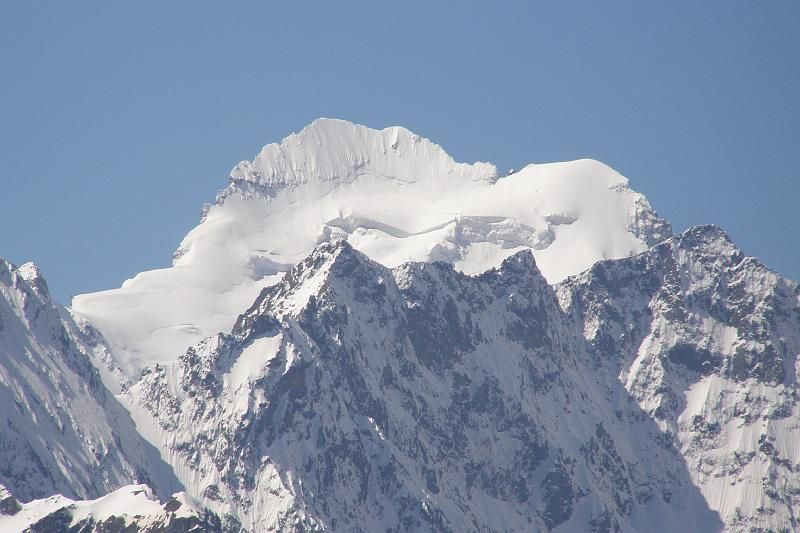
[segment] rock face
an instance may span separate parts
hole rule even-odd
[[[217,512],[235,517],[250,531],[380,531],[617,530],[715,530],[722,524],[693,484],[679,451],[617,378],[603,382],[587,369],[588,346],[572,316],[562,313],[554,291],[538,271],[531,252],[523,251],[506,260],[500,268],[472,278],[444,263],[407,264],[391,270],[373,262],[345,242],[321,245],[278,284],[263,291],[251,308],[239,317],[231,335],[214,336],[186,352],[177,362],[152,368],[128,391],[128,397],[148,411],[160,428],[154,438],[176,466],[188,490]]]
[[[15,495],[25,501],[58,493],[78,498],[96,497],[136,480],[170,493],[179,487],[170,467],[161,461],[156,450],[139,435],[128,414],[104,386],[90,359],[90,344],[66,312],[51,300],[45,280],[34,265],[29,263],[18,268],[0,259],[0,429],[0,483],[12,488]]]
[[[557,286],[561,304],[582,329],[589,346],[584,364],[598,382],[621,381],[645,414],[655,422],[687,462],[692,479],[731,531],[789,531],[799,529],[797,510],[800,505],[800,413],[798,409],[798,365],[800,361],[800,286],[775,274],[753,258],[744,256],[717,226],[696,227],[633,258],[598,263],[588,271]]]

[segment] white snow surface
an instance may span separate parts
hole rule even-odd
[[[73,526],[88,518],[93,518],[95,522],[101,522],[113,517],[121,518],[127,526],[134,522],[138,527],[137,531],[145,529],[149,525],[154,525],[163,522],[167,513],[149,487],[143,485],[128,485],[94,500],[73,500],[59,494],[42,499],[20,504],[22,510],[12,515],[0,515],[0,531],[7,533],[16,533],[24,531],[41,519],[60,509],[68,508],[71,513]],[[183,517],[196,516],[197,514],[187,503],[191,501],[183,492],[174,496],[181,504],[174,516]]]
[[[229,331],[236,317],[250,305],[261,289],[278,281],[284,273],[322,242],[346,238],[354,247],[390,268],[407,261],[445,261],[470,274],[498,266],[503,259],[522,249],[531,249],[544,276],[551,284],[582,271],[601,259],[626,257],[670,235],[669,224],[658,218],[642,195],[628,188],[628,180],[606,165],[592,160],[530,165],[507,177],[499,177],[495,166],[487,163],[457,164],[440,146],[401,127],[376,130],[339,120],[320,119],[278,144],[268,144],[253,160],[240,163],[231,172],[229,186],[218,195],[216,203],[206,208],[201,223],[182,240],[172,267],[140,273],[117,289],[77,296],[71,306],[77,320],[86,319],[102,333],[126,376],[134,379],[147,364],[170,361],[208,335]]]

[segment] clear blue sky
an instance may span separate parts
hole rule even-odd
[[[40,264],[57,298],[67,304],[68,295],[114,287],[138,271],[167,266],[180,239],[198,222],[201,205],[212,200],[234,164],[320,116],[343,118],[378,128],[400,124],[443,145],[459,161],[489,160],[503,167],[592,156],[620,170],[678,230],[699,222],[723,225],[743,249],[789,277],[800,279],[800,169],[800,2],[793,0],[764,2],[727,0],[695,2],[588,1],[582,2],[234,2],[206,1],[2,2],[0,12],[0,255],[18,264],[32,259]]]

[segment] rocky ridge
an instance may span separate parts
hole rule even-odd
[[[678,451],[618,379],[601,383],[585,372],[586,342],[560,308],[554,290],[538,272],[531,252],[521,252],[506,260],[500,268],[478,276],[465,276],[444,263],[406,264],[390,271],[343,243],[321,245],[278,284],[263,291],[251,308],[238,319],[232,334],[213,337],[186,352],[177,362],[152,368],[127,394],[159,424],[152,437],[178,467],[185,485],[219,514],[233,516],[251,531],[422,531],[573,530],[646,530],[656,522],[667,531],[679,531],[702,524],[709,530],[722,525],[694,485]]]

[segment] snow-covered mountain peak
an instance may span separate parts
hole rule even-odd
[[[17,269],[21,276],[25,279],[30,282],[37,279],[43,279],[42,275],[38,267],[35,263],[31,262],[27,262],[22,265]]]
[[[684,231],[681,235],[676,237],[676,241],[681,247],[691,249],[709,255],[724,257],[729,259],[738,260],[744,257],[742,252],[733,241],[730,237],[721,227],[711,224],[693,226]]]
[[[544,282],[544,279],[536,264],[535,258],[533,254],[530,250],[522,250],[504,260],[499,269],[499,272],[505,275],[521,275],[540,279]]]
[[[50,297],[46,282],[36,266],[32,263],[27,263],[20,267],[18,267],[0,257],[0,298],[5,299],[5,304],[27,327],[31,327],[34,321],[41,318],[38,322],[37,327],[46,323],[48,328],[53,324],[61,322],[58,312]]]
[[[365,174],[379,175],[403,183],[421,183],[436,190],[442,188],[449,180],[466,181],[494,181],[497,177],[497,167],[488,163],[463,164],[455,162],[440,146],[401,127],[394,127],[378,130],[336,119],[317,119],[301,131],[285,138],[280,144],[267,144],[253,161],[245,161],[234,167],[230,175],[231,186],[222,196],[259,187],[273,193],[275,188],[292,187],[315,181],[348,181]]]
[[[237,321],[232,331],[235,335],[243,330],[242,320],[254,314],[263,314],[268,306],[271,314],[280,319],[289,316],[295,317],[304,310],[311,299],[317,296],[325,289],[336,284],[336,280],[344,280],[347,285],[351,285],[356,272],[374,269],[371,277],[380,283],[381,271],[373,268],[374,263],[365,255],[355,250],[347,241],[340,240],[318,245],[305,259],[290,269],[278,283],[264,289],[254,303]],[[367,281],[363,275],[358,280],[362,282]]]
[[[49,300],[50,296],[49,289],[45,279],[41,273],[37,265],[32,262],[27,262],[19,267],[18,270],[19,275],[36,291],[38,295],[44,299]]]
[[[471,275],[489,270],[520,250],[531,250],[541,273],[551,284],[587,269],[598,260],[630,256],[672,235],[670,225],[656,214],[644,197],[629,187],[628,180],[608,166],[592,160],[530,165],[511,175],[499,179],[494,165],[456,163],[441,147],[400,127],[377,130],[339,120],[321,119],[277,144],[267,145],[254,160],[235,167],[229,185],[205,211],[201,223],[186,236],[176,252],[173,267],[138,274],[118,289],[75,297],[72,308],[75,315],[94,325],[108,342],[124,373],[133,378],[149,363],[172,360],[202,339],[220,332],[230,332],[237,316],[252,303],[262,289],[277,282],[290,267],[305,258],[318,244],[344,240],[379,263],[391,268],[408,261],[444,261]]]
[[[47,294],[46,283],[33,263],[18,268],[0,259],[0,406],[0,428],[0,484],[0,530],[54,531],[59,529],[157,531],[500,531],[753,531],[798,530],[800,443],[800,286],[745,255],[718,226],[694,226],[676,237],[624,177],[595,160],[530,166],[506,178],[470,180],[464,174],[408,179],[377,173],[372,156],[360,160],[349,135],[363,127],[322,120],[295,136],[297,145],[340,143],[343,160],[327,154],[286,181],[237,181],[186,238],[173,268],[139,274],[120,289],[76,299],[80,327]],[[140,483],[151,483],[162,499],[183,488],[162,506]],[[181,352],[183,345],[207,333],[211,334]],[[368,140],[385,135],[365,128]],[[126,384],[107,388],[100,378]]]

